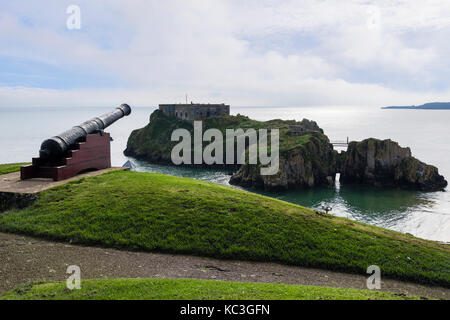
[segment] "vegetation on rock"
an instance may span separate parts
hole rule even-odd
[[[269,129],[279,129],[280,135],[280,169],[277,175],[271,176],[261,176],[259,164],[229,165],[233,169],[241,169],[231,178],[230,183],[248,187],[270,190],[275,189],[300,188],[327,185],[333,184],[336,171],[335,166],[337,155],[327,137],[314,121],[304,119],[299,122],[292,120],[281,120],[277,119],[264,122],[254,120],[242,115],[235,116],[222,116],[215,118],[210,118],[203,121],[203,131],[213,128],[220,130],[225,137],[226,129]],[[170,154],[172,149],[178,142],[171,142],[171,133],[178,128],[188,129],[193,137],[193,126],[191,122],[185,121],[167,116],[157,110],[151,115],[149,124],[144,128],[132,131],[128,141],[125,155],[130,156],[153,163],[159,163],[172,164]],[[306,132],[300,135],[293,133],[291,127],[302,127]],[[203,146],[208,145],[204,141]],[[228,165],[218,165],[223,167]]]

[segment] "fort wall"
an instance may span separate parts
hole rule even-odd
[[[230,106],[223,104],[196,104],[192,103],[190,104],[160,104],[159,109],[166,115],[171,117],[175,117],[182,120],[194,121],[195,120],[203,120],[209,118],[217,117],[223,115],[230,115]]]

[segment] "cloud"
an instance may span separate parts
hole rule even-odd
[[[445,41],[437,41],[450,35],[450,4],[446,1],[376,1],[376,8],[364,1],[293,1],[245,1],[193,0],[149,1],[138,0],[125,2],[115,1],[79,1],[82,18],[82,30],[74,31],[65,30],[66,6],[70,4],[59,1],[40,1],[39,4],[20,1],[2,4],[0,18],[0,64],[19,58],[42,66],[41,76],[54,77],[53,85],[26,87],[27,72],[22,69],[23,83],[0,81],[0,106],[47,105],[111,105],[126,101],[140,105],[154,105],[161,102],[182,101],[186,91],[195,101],[225,102],[236,105],[365,105],[416,104],[430,100],[448,100],[450,88],[443,80],[448,79],[449,63],[446,58],[449,47]],[[46,3],[51,10],[37,10]],[[87,79],[84,84],[78,80],[84,75]],[[8,75],[0,73],[0,79],[8,79]],[[88,79],[99,79],[97,83]]]

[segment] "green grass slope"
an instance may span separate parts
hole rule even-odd
[[[404,300],[419,299],[418,297],[397,295],[392,293],[364,290],[322,287],[278,284],[256,283],[246,283],[208,280],[180,279],[96,279],[82,281],[80,290],[70,290],[66,288],[66,282],[31,283],[20,286],[0,296],[0,300],[129,300],[369,300]]]
[[[294,265],[316,267],[365,274],[368,266],[379,265],[383,276],[446,286],[450,287],[450,252],[447,246],[335,217],[317,215],[313,210],[267,197],[198,180],[148,173],[126,172],[112,172],[103,175],[82,179],[42,192],[38,201],[28,208],[21,210],[12,210],[0,215],[0,231],[20,233],[85,244],[97,244],[111,247],[197,255],[259,261],[271,261]]]
[[[26,165],[30,164],[28,163],[14,163],[10,164],[0,164],[0,175],[20,171],[20,167]]]

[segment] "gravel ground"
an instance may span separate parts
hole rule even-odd
[[[193,256],[124,251],[104,248],[73,245],[66,243],[52,242],[19,235],[0,233],[0,294],[5,292],[20,284],[30,281],[44,280],[49,281],[63,281],[69,276],[66,272],[68,265],[78,265],[81,269],[81,277],[86,279],[93,278],[189,278],[240,281],[296,284],[366,289],[366,277],[361,275],[348,274],[317,269],[287,266],[273,263],[259,263],[239,261],[220,260]],[[382,278],[382,290],[403,294],[442,299],[450,299],[450,289],[438,287],[432,287]]]

